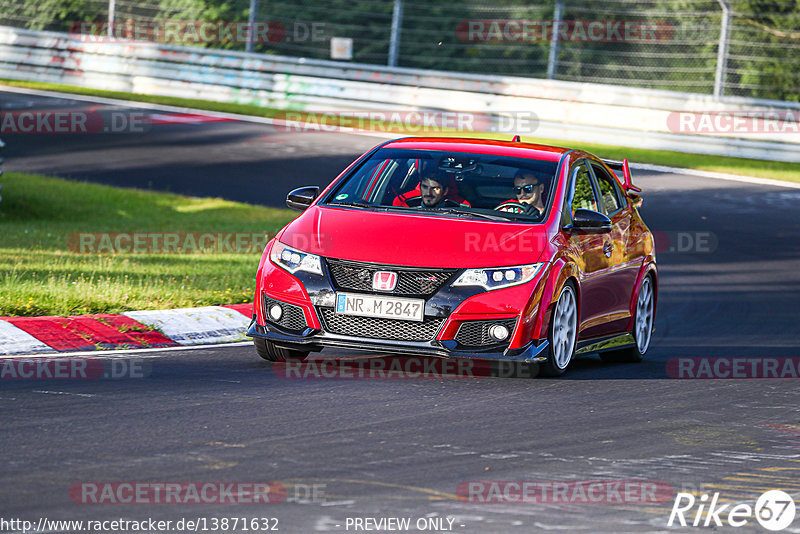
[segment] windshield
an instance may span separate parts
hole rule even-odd
[[[408,211],[448,217],[463,217],[504,221],[540,222],[546,214],[557,167],[557,162],[494,155],[406,149],[381,149],[374,154],[327,196],[325,204],[359,209],[389,211]]]

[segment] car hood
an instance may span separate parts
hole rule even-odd
[[[538,262],[546,243],[545,225],[518,224],[459,218],[312,206],[288,225],[278,237],[281,242],[304,251],[332,258],[404,266],[456,268],[501,266],[525,264]]]

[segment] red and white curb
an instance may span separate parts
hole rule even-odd
[[[43,317],[0,317],[0,355],[41,354],[80,351],[155,348],[226,343],[246,340],[245,331],[251,320],[252,304],[213,306],[166,310],[136,311],[119,314],[101,314],[64,317],[47,316]]]
[[[236,120],[228,117],[222,117],[196,113],[175,113],[171,114],[161,113],[152,113],[146,118],[146,122],[150,124],[200,124],[214,122],[231,122]]]
[[[153,325],[168,338],[181,345],[189,345],[241,341],[245,339],[244,332],[250,321],[250,313],[253,305],[246,305],[248,310],[238,310],[220,306],[213,306],[194,308],[166,310],[126,312],[124,315],[143,324]]]

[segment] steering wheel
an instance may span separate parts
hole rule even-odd
[[[493,209],[500,211],[513,213],[518,214],[528,214],[528,209],[532,208],[538,213],[538,209],[532,207],[532,206],[513,201],[507,201],[500,204]]]

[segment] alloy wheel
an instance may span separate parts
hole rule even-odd
[[[555,365],[560,369],[565,369],[571,360],[574,348],[577,331],[577,307],[574,291],[570,285],[565,285],[560,296],[556,306],[553,327],[553,333],[552,337],[553,345],[552,351]]]
[[[651,339],[653,322],[653,293],[651,280],[648,276],[643,282],[637,299],[635,332],[637,347],[640,353],[643,354],[647,351]]]

